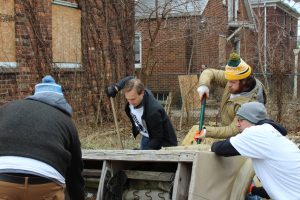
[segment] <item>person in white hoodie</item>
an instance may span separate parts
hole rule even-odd
[[[221,156],[230,156],[241,155],[250,158],[253,163],[253,167],[257,176],[260,180],[264,189],[269,197],[274,200],[300,200],[300,150],[294,143],[284,136],[286,133],[284,128],[278,124],[272,121],[267,119],[267,113],[263,104],[256,102],[250,102],[242,105],[237,112],[238,121],[237,122],[237,127],[241,133],[235,136],[222,141],[216,142],[212,144],[211,150]]]

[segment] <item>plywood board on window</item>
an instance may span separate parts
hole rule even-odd
[[[53,58],[53,62],[72,63],[81,63],[81,11],[75,8],[58,5],[52,5],[52,26]]]
[[[197,92],[198,83],[198,79],[197,75],[182,75],[178,76],[178,77],[181,95],[183,105],[185,106],[185,109],[187,112],[193,110],[198,109],[200,106],[200,101],[199,96]]]
[[[0,62],[16,62],[16,55],[15,36],[15,31],[14,12],[14,0],[0,0]]]

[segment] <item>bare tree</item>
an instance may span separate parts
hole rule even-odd
[[[270,96],[275,104],[277,112],[276,117],[280,123],[283,119],[283,111],[284,101],[289,99],[290,93],[285,85],[287,85],[288,81],[284,81],[288,79],[287,74],[291,73],[294,59],[293,49],[296,48],[296,27],[297,21],[289,16],[288,21],[284,13],[280,14],[279,12],[275,15],[270,16],[270,15],[265,16],[265,12],[264,8],[256,8],[255,17],[258,31],[254,35],[255,40],[253,44],[257,53],[257,66],[263,77],[266,88],[269,92]]]
[[[189,74],[191,70],[191,65],[195,62],[197,49],[196,48],[199,35],[202,34],[202,37],[209,37],[214,34],[222,32],[226,32],[226,30],[222,30],[222,26],[224,18],[221,19],[216,17],[203,17],[202,12],[203,6],[199,0],[182,1],[174,0],[163,1],[157,0],[152,1],[136,0],[136,25],[135,23],[136,31],[142,32],[142,42],[145,46],[143,49],[143,65],[142,69],[138,71],[138,75],[146,84],[148,79],[152,74],[158,64],[158,57],[156,54],[157,50],[163,46],[179,40],[185,40],[188,48],[186,52],[190,55],[186,55],[187,59],[186,66],[186,73]]]

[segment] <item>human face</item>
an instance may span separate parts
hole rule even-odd
[[[253,124],[246,120],[242,118],[238,117],[237,119],[237,123],[236,125],[239,131],[241,132],[245,130],[247,128],[253,126]]]
[[[130,91],[125,93],[125,97],[130,105],[133,105],[135,107],[139,105],[140,105],[141,101],[143,100],[144,92],[144,90],[139,96],[137,92],[134,88]]]
[[[240,81],[238,80],[229,80],[228,83],[229,92],[232,94],[236,94],[240,93]]]

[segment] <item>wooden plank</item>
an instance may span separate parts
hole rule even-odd
[[[81,13],[80,9],[73,8],[60,5],[52,5],[52,44],[53,58],[53,62],[72,63],[81,63],[82,58],[81,57]]]
[[[169,182],[173,181],[173,180],[175,173],[167,172],[160,172],[148,171],[144,171],[134,170],[136,171],[130,170],[123,170],[128,178],[130,179],[143,180],[161,181],[164,181]]]
[[[97,169],[83,169],[82,175],[85,176],[100,176],[101,174],[101,170]]]
[[[15,28],[15,22],[14,18],[15,14],[14,7],[14,1],[12,0],[0,0],[0,45],[0,62],[16,62],[16,49]]]
[[[181,96],[182,102],[181,113],[179,126],[179,130],[181,130],[182,123],[182,119],[184,115],[184,113],[186,113],[187,119],[188,122],[189,120],[191,111],[193,111],[198,108],[200,107],[200,103],[199,96],[196,90],[197,90],[198,84],[198,79],[197,75],[179,75],[178,78]]]
[[[175,173],[167,172],[157,172],[149,171],[131,170],[123,170],[128,178],[131,179],[142,180],[146,180],[165,181],[172,181],[172,180],[174,177]],[[86,172],[86,170],[84,170],[83,173],[84,176],[90,176],[86,178],[86,179],[94,181],[99,181],[99,179],[98,177],[102,174],[96,175],[100,172],[101,173],[101,170],[94,170],[92,171],[97,171],[97,173],[91,172]],[[91,177],[96,177],[94,178],[89,178]]]
[[[99,183],[97,195],[96,200],[100,200],[103,199],[104,186],[106,174],[108,171],[108,162],[106,161],[104,161],[102,166],[101,175]]]
[[[198,83],[198,79],[197,75],[181,75],[179,76],[178,76],[180,91],[183,105],[185,105],[186,109],[187,110],[196,109],[200,107],[200,103],[199,96],[197,92]]]
[[[172,92],[169,92],[168,96],[166,100],[166,104],[165,104],[164,108],[168,116],[170,113],[170,108],[172,101]]]
[[[191,177],[192,165],[185,163],[178,163],[178,167],[177,169],[175,178],[174,183],[172,198],[172,200],[177,200],[186,199],[188,198],[189,186]]]
[[[119,161],[142,161],[163,162],[193,162],[195,155],[201,151],[193,150],[82,150],[82,158],[85,160],[109,160],[114,161],[112,160]]]

